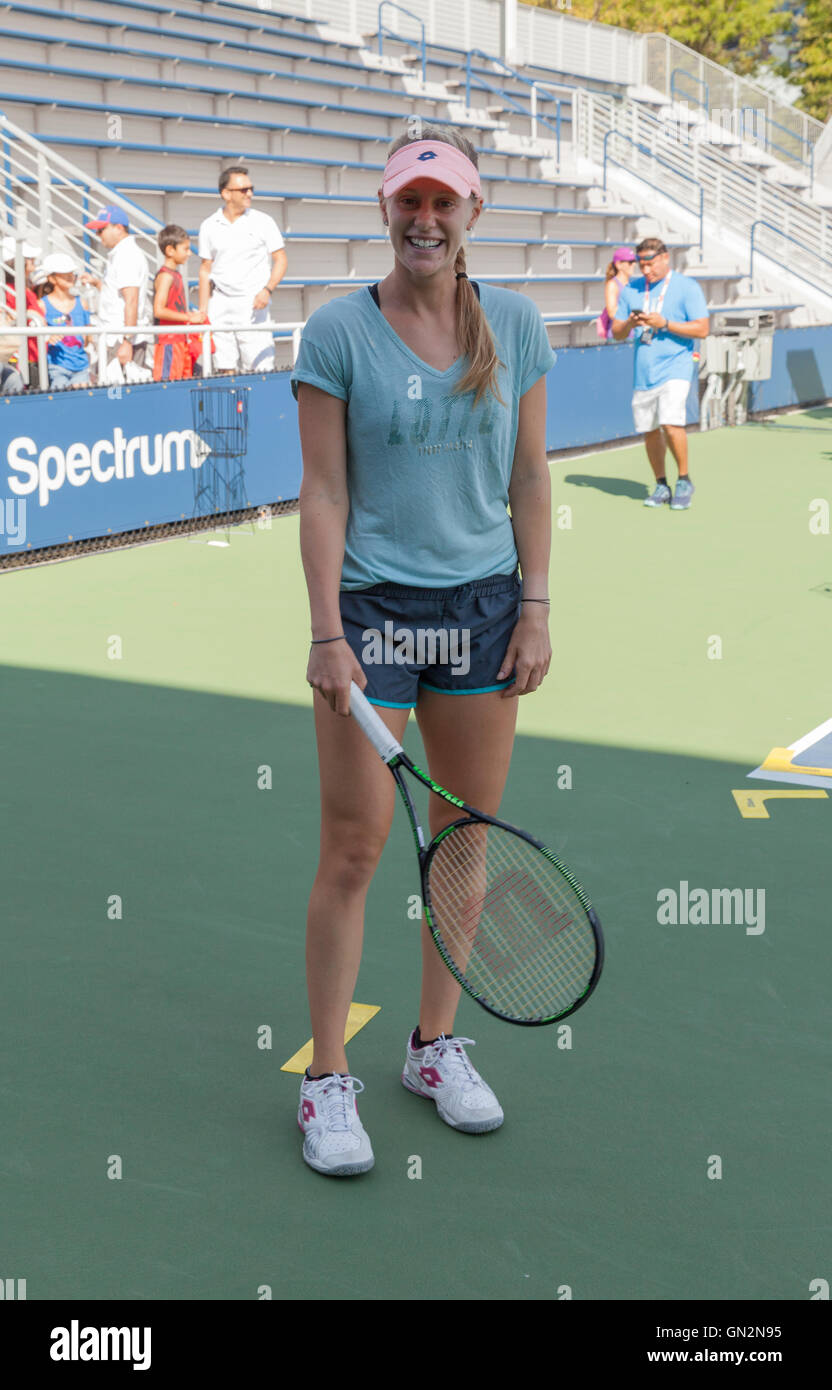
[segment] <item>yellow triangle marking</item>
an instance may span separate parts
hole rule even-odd
[[[353,1002],[350,1006],[345,1031],[344,1041],[346,1045],[380,1010],[381,1006],[367,1005]],[[303,1074],[312,1061],[313,1051],[313,1040],[311,1039],[281,1067],[282,1071],[298,1074]]]
[[[752,791],[745,789],[733,790],[732,794],[742,817],[752,819],[769,819],[769,813],[764,803],[769,799],[799,798],[806,799],[827,799],[827,791],[820,789],[799,789]]]

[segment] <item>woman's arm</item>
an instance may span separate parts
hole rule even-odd
[[[617,306],[620,295],[620,283],[613,276],[605,285],[605,306],[610,320],[614,319],[616,315]]]
[[[302,381],[298,386],[299,427],[303,460],[303,475],[300,491],[300,546],[309,599],[312,639],[326,639],[343,633],[339,597],[349,503],[346,464],[346,402]],[[351,678],[363,689],[366,679],[346,640],[311,646],[307,677],[308,683],[322,692],[335,712],[347,715]]]
[[[548,577],[551,541],[551,483],[545,445],[546,379],[542,376],[520,400],[517,438],[509,490],[511,516],[523,582],[524,600],[548,599]],[[504,697],[528,693],[539,687],[549,668],[551,653],[548,631],[549,606],[541,602],[523,602],[521,615],[512,635],[498,678],[503,680],[516,665],[516,682],[504,692]]]

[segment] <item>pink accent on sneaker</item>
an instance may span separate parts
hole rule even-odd
[[[304,1099],[302,1103],[302,1111],[304,1121],[308,1121],[313,1118],[316,1118],[316,1112],[314,1104],[310,1099]]]
[[[419,1073],[427,1085],[434,1087],[442,1084],[442,1078],[439,1072],[433,1067],[425,1067],[423,1066],[419,1068]]]

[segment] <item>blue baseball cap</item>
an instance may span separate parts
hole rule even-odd
[[[95,218],[84,224],[87,229],[99,231],[105,225],[121,225],[129,229],[129,220],[127,214],[121,209],[114,205],[108,205],[101,209]]]

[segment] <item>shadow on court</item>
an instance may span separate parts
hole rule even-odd
[[[585,474],[566,474],[563,481],[574,486],[591,488],[615,496],[620,496],[635,499],[644,499],[648,494],[648,489],[646,485],[630,479],[613,477],[602,477]]]
[[[374,1172],[355,1180],[324,1179],[303,1165],[296,1113],[299,1079],[279,1068],[309,1037],[304,974],[304,911],[317,860],[318,788],[312,717],[307,708],[162,687],[3,667],[7,852],[3,889],[7,939],[0,1030],[9,1067],[3,1088],[4,1264],[34,1299],[258,1299],[266,1285],[275,1299],[410,1299],[415,1271],[429,1272],[432,1297],[472,1300],[625,1299],[806,1299],[809,1281],[826,1267],[816,1197],[827,1174],[829,1135],[819,1121],[828,1082],[827,985],[807,964],[826,954],[828,904],[820,883],[832,808],[824,801],[773,802],[770,821],[742,820],[730,792],[747,784],[748,765],[539,738],[518,738],[502,815],[546,840],[586,885],[606,930],[607,964],[594,998],[562,1028],[511,1028],[463,1000],[456,1031],[479,1042],[471,1058],[502,1099],[506,1124],[487,1136],[458,1135],[399,1083],[405,1037],[417,1019],[419,951],[408,899],[420,889],[409,830],[400,808],[369,898],[363,963],[355,998],[382,1010],[349,1046],[350,1065],[367,1087],[358,1104],[377,1156]],[[765,891],[765,931],[752,936],[743,924],[659,924],[656,895],[681,886]],[[422,747],[412,720],[405,743],[415,757]]]

